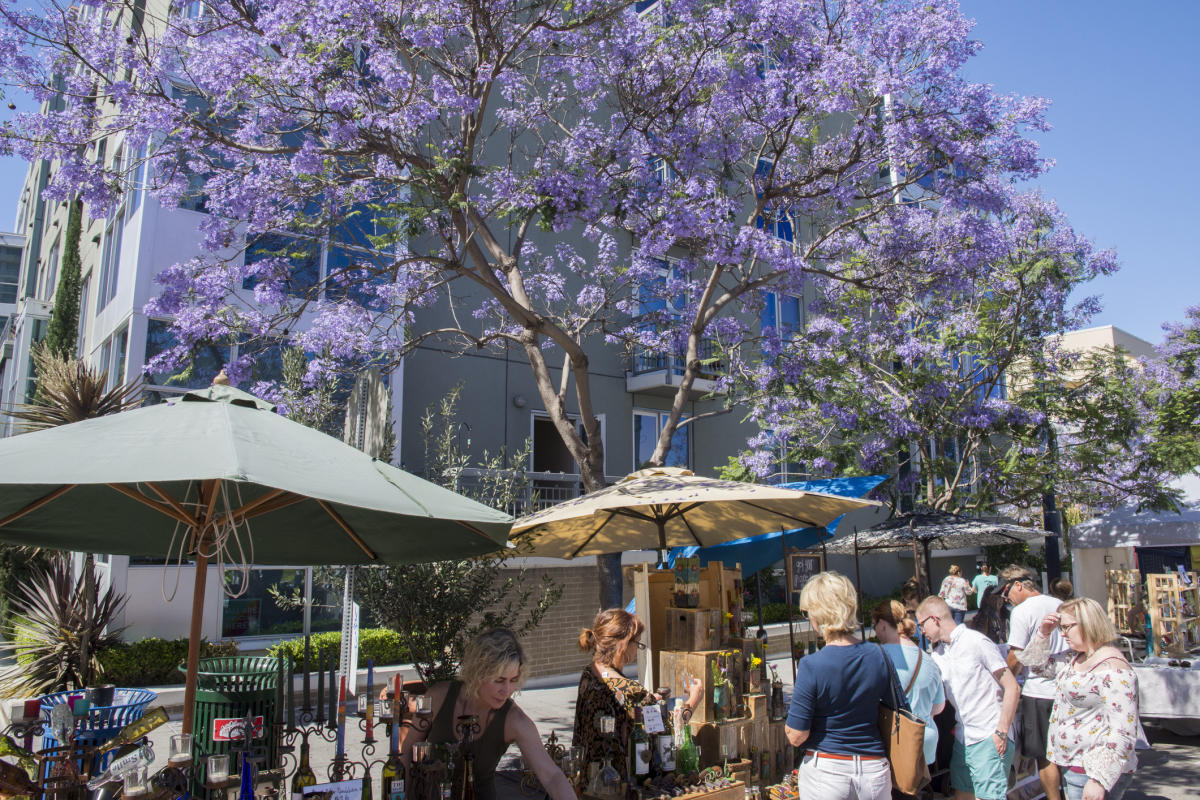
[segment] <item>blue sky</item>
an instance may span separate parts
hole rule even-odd
[[[1097,325],[1112,324],[1155,344],[1162,340],[1161,322],[1184,319],[1186,307],[1200,304],[1200,261],[1195,234],[1200,223],[1200,203],[1185,165],[1194,159],[1200,123],[1196,94],[1200,76],[1194,33],[1200,20],[1200,3],[1153,0],[1132,5],[1103,0],[961,0],[963,13],[978,22],[973,34],[985,47],[965,71],[969,79],[993,84],[999,91],[1047,97],[1053,101],[1047,117],[1055,129],[1038,137],[1056,166],[1038,182],[1046,195],[1057,200],[1076,228],[1101,246],[1116,248],[1122,267],[1116,275],[1090,283],[1087,294],[1101,294],[1105,308],[1094,321]]]
[[[1195,54],[1194,32],[1200,22],[1200,3],[1152,0],[1134,5],[1104,0],[961,0],[964,14],[978,22],[974,35],[986,46],[965,70],[969,79],[993,84],[999,91],[1047,97],[1053,101],[1048,117],[1055,129],[1040,136],[1044,153],[1058,163],[1039,183],[1046,195],[1055,198],[1076,227],[1102,247],[1116,248],[1123,266],[1118,274],[1092,283],[1086,293],[1102,295],[1105,308],[1093,323],[1114,325],[1156,344],[1162,339],[1161,323],[1184,318],[1186,307],[1200,303],[1200,254],[1195,235],[1200,225],[1200,203],[1185,165],[1193,160],[1200,127],[1200,102],[1194,95],[1200,83],[1200,60]],[[11,227],[25,166],[12,158],[0,160],[0,227]]]

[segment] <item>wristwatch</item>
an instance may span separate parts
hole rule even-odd
[[[1007,738],[1007,733],[1006,731],[996,730],[995,732],[994,730],[994,735],[998,735],[1002,737],[1003,738]]]

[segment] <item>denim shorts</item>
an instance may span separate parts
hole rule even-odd
[[[1008,789],[1008,775],[1015,751],[1015,743],[1010,738],[1003,757],[997,752],[992,736],[966,747],[955,737],[950,766],[950,781],[956,790],[975,795],[978,800],[1006,800]]]
[[[1086,774],[1072,771],[1065,767],[1060,767],[1060,773],[1062,777],[1067,800],[1082,800],[1083,791],[1088,779]],[[1114,785],[1112,790],[1107,792],[1105,796],[1106,800],[1120,800],[1130,786],[1134,773],[1131,771],[1123,773]]]

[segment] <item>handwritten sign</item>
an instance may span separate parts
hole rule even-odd
[[[330,800],[361,800],[363,779],[354,779],[333,783],[317,784],[310,786],[303,787],[301,796],[308,797],[314,795],[321,795],[326,797]]]

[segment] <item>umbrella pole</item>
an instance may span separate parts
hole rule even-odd
[[[184,705],[182,725],[182,733],[193,733],[194,706],[196,693],[204,605],[206,590],[208,560],[204,543],[197,547],[195,563],[196,570],[194,584],[186,672]]]
[[[201,487],[200,498],[203,504],[207,506],[198,528],[192,528],[196,539],[195,554],[195,574],[186,668],[184,705],[182,723],[182,733],[193,734],[194,709],[197,686],[203,616],[207,577],[209,540],[207,534],[213,517],[221,481],[204,481]]]
[[[789,642],[789,651],[791,659],[792,675],[796,674],[797,662],[795,650],[792,602],[792,590],[791,583],[793,579],[787,560],[786,530],[781,529],[781,545],[785,569],[785,578],[788,584],[785,588],[786,602],[788,610]]]
[[[858,597],[860,609],[860,636],[864,641],[866,640],[865,627],[865,621],[862,616],[863,594],[861,586],[861,577],[858,544],[858,530],[855,526],[854,537],[854,547],[856,582],[856,587],[858,591]]]

